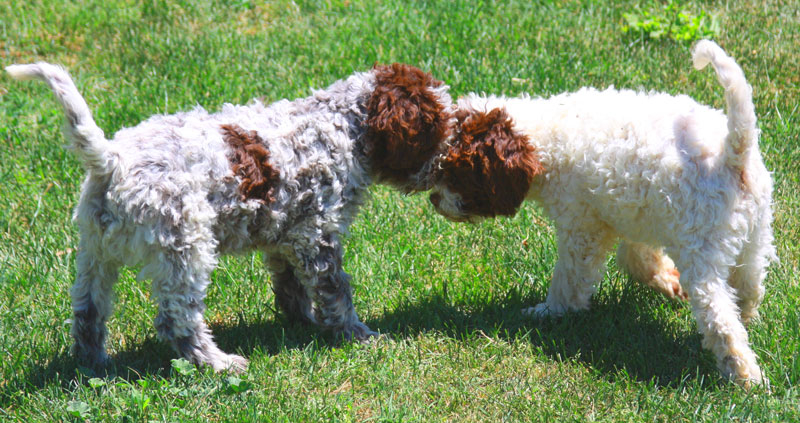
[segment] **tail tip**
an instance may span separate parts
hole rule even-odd
[[[40,72],[40,67],[36,64],[13,64],[5,67],[5,71],[13,78],[18,80],[22,80],[33,79],[37,77]]]
[[[705,39],[697,42],[693,49],[692,56],[694,68],[700,71],[709,64],[717,53],[722,52],[722,49],[715,42]]]

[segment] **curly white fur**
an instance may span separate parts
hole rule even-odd
[[[106,322],[112,311],[112,291],[120,265],[142,265],[139,277],[152,280],[153,297],[159,307],[155,323],[159,336],[172,344],[179,353],[196,363],[209,365],[216,370],[243,370],[248,362],[241,356],[224,353],[217,347],[203,319],[205,291],[220,254],[261,249],[272,272],[276,301],[290,318],[315,323],[361,341],[376,334],[361,322],[352,306],[349,276],[342,269],[341,237],[364,201],[366,189],[376,176],[365,144],[367,111],[365,104],[376,86],[375,70],[353,75],[307,97],[293,101],[282,100],[268,106],[258,102],[245,106],[226,104],[219,113],[209,113],[199,107],[189,112],[154,116],[135,127],[119,130],[112,141],[106,139],[65,69],[45,63],[29,65],[15,65],[5,68],[14,78],[46,80],[64,108],[67,118],[66,132],[88,171],[74,218],[82,234],[77,254],[77,279],[72,290],[74,351],[95,363],[105,363]],[[241,180],[232,170],[230,159],[231,147],[223,138],[221,125],[236,125],[267,141],[270,165],[280,173],[271,203],[243,198],[239,190]],[[391,181],[406,191],[427,188],[430,163],[404,181]],[[427,86],[444,110],[451,107],[446,85]]]
[[[687,96],[608,89],[601,91],[590,88],[545,99],[468,96],[459,100],[457,108],[475,113],[503,107],[514,120],[516,130],[528,137],[545,172],[534,179],[527,197],[538,201],[557,226],[559,255],[546,301],[526,311],[542,317],[587,308],[596,283],[602,278],[607,252],[620,237],[619,263],[636,277],[670,296],[688,295],[705,347],[714,352],[723,375],[745,385],[762,382],[762,376],[743,325],[756,315],[764,292],[762,284],[769,262],[776,259],[773,243],[771,202],[772,182],[758,149],[758,132],[750,88],[739,66],[712,41],[701,41],[694,50],[694,62],[698,69],[711,62],[726,93],[728,115],[696,102]],[[463,198],[446,186],[436,186],[432,198],[440,213],[457,220],[469,220],[468,211],[462,210]],[[680,282],[672,261],[661,252],[662,246],[680,268]]]

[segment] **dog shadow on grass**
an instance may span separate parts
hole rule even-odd
[[[529,298],[522,288],[508,293],[505,298],[499,298],[479,304],[457,304],[445,294],[434,294],[415,302],[406,302],[364,322],[390,339],[414,338],[420,334],[429,333],[459,339],[485,335],[509,342],[529,342],[535,350],[554,361],[575,360],[584,363],[611,381],[621,376],[642,382],[651,382],[658,386],[676,387],[689,380],[701,380],[702,386],[712,386],[720,383],[713,355],[702,348],[689,308],[684,304],[668,300],[637,284],[630,283],[603,290],[587,311],[568,313],[560,318],[538,320],[521,313],[524,308],[541,302],[544,298]],[[288,350],[309,348],[330,349],[340,346],[343,340],[317,327],[298,324],[289,324],[273,314],[259,321],[240,323],[236,325],[212,327],[221,349],[251,357],[254,353],[272,355]]]
[[[55,384],[66,390],[72,390],[79,385],[86,385],[90,379],[95,377],[108,380],[115,378],[133,383],[139,379],[153,377],[169,378],[174,376],[171,360],[179,357],[167,343],[157,339],[154,328],[142,341],[134,342],[128,348],[118,348],[108,342],[110,361],[104,366],[89,366],[72,356],[65,348],[51,356],[41,359],[30,365],[20,365],[16,376],[0,382],[0,408],[13,404],[20,393],[38,391]],[[333,335],[323,333],[317,328],[289,322],[282,318],[268,315],[261,321],[226,324],[209,324],[215,339],[223,351],[242,354],[249,358],[253,352],[258,351],[268,355],[278,354],[283,350],[312,348],[321,349],[333,348],[340,342]]]
[[[509,342],[523,341],[531,343],[535,350],[554,361],[578,360],[613,381],[621,375],[642,382],[652,382],[659,386],[677,387],[686,380],[701,379],[704,385],[717,383],[718,379],[713,357],[700,346],[700,337],[695,331],[666,318],[662,321],[651,307],[667,307],[666,313],[690,313],[684,306],[654,297],[653,293],[647,291],[596,300],[588,311],[568,313],[560,318],[539,320],[524,316],[521,310],[544,299],[526,298],[519,292],[509,293],[506,298],[493,300],[480,304],[456,304],[445,295],[435,294],[416,302],[406,302],[365,323],[392,339],[410,338],[430,332],[458,339],[485,334]],[[26,369],[0,389],[0,406],[12,402],[16,392],[41,389],[55,382],[67,389],[76,383],[85,382],[92,377],[118,377],[131,382],[147,375],[171,377],[171,359],[178,357],[171,348],[152,334],[128,348],[114,349],[109,366],[100,369],[87,368],[66,352],[59,353],[45,362]],[[220,348],[250,358],[254,355],[275,355],[287,350],[306,349],[331,349],[341,345],[341,339],[316,327],[288,322],[282,317],[271,314],[259,319],[245,319],[229,324],[209,324]]]
[[[486,303],[465,312],[466,307],[454,305],[444,296],[435,296],[418,303],[405,304],[374,321],[366,322],[374,328],[394,338],[413,337],[419,333],[434,332],[457,339],[486,334],[492,338],[513,342],[520,340],[531,343],[534,350],[554,361],[576,360],[597,371],[610,381],[623,377],[642,382],[651,382],[658,386],[677,387],[689,380],[700,380],[703,386],[717,385],[720,379],[717,372],[713,355],[701,347],[701,337],[696,333],[693,321],[690,330],[671,319],[662,320],[647,307],[666,307],[668,312],[690,314],[688,307],[660,299],[646,301],[631,299],[593,301],[590,310],[568,313],[559,318],[537,319],[523,315],[522,310],[543,300],[522,301],[520,296],[512,295],[506,300]]]

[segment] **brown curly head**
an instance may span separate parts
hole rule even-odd
[[[433,90],[444,84],[418,68],[396,63],[391,65],[377,66],[373,69],[375,76],[376,86],[366,104],[368,116],[366,120],[367,130],[366,152],[370,159],[373,171],[378,180],[388,182],[408,192],[428,188],[410,179],[443,148],[443,143],[450,131],[449,96],[440,96]]]
[[[457,194],[460,199],[458,207],[460,216],[470,216],[493,217],[499,215],[514,215],[528,192],[535,176],[544,171],[527,136],[514,131],[512,120],[503,108],[495,108],[488,112],[460,111],[456,113],[458,132],[450,148],[441,163],[437,184]],[[433,193],[430,199],[438,209],[438,193]]]

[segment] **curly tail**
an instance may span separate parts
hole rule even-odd
[[[743,159],[749,150],[757,147],[759,132],[756,123],[756,118],[754,106],[752,99],[752,88],[747,82],[742,70],[733,59],[729,56],[714,41],[702,40],[695,45],[693,52],[693,64],[698,71],[711,63],[717,74],[718,79],[725,90],[725,94],[727,106],[728,128],[726,155],[727,162],[730,166],[741,168],[743,164]]]
[[[47,82],[64,109],[67,119],[65,130],[66,135],[73,142],[72,146],[88,170],[103,173],[107,172],[110,166],[110,157],[108,150],[110,145],[103,132],[96,124],[84,99],[80,94],[69,75],[62,67],[43,62],[34,64],[12,65],[8,66],[4,69],[14,78],[20,80],[37,79]]]

